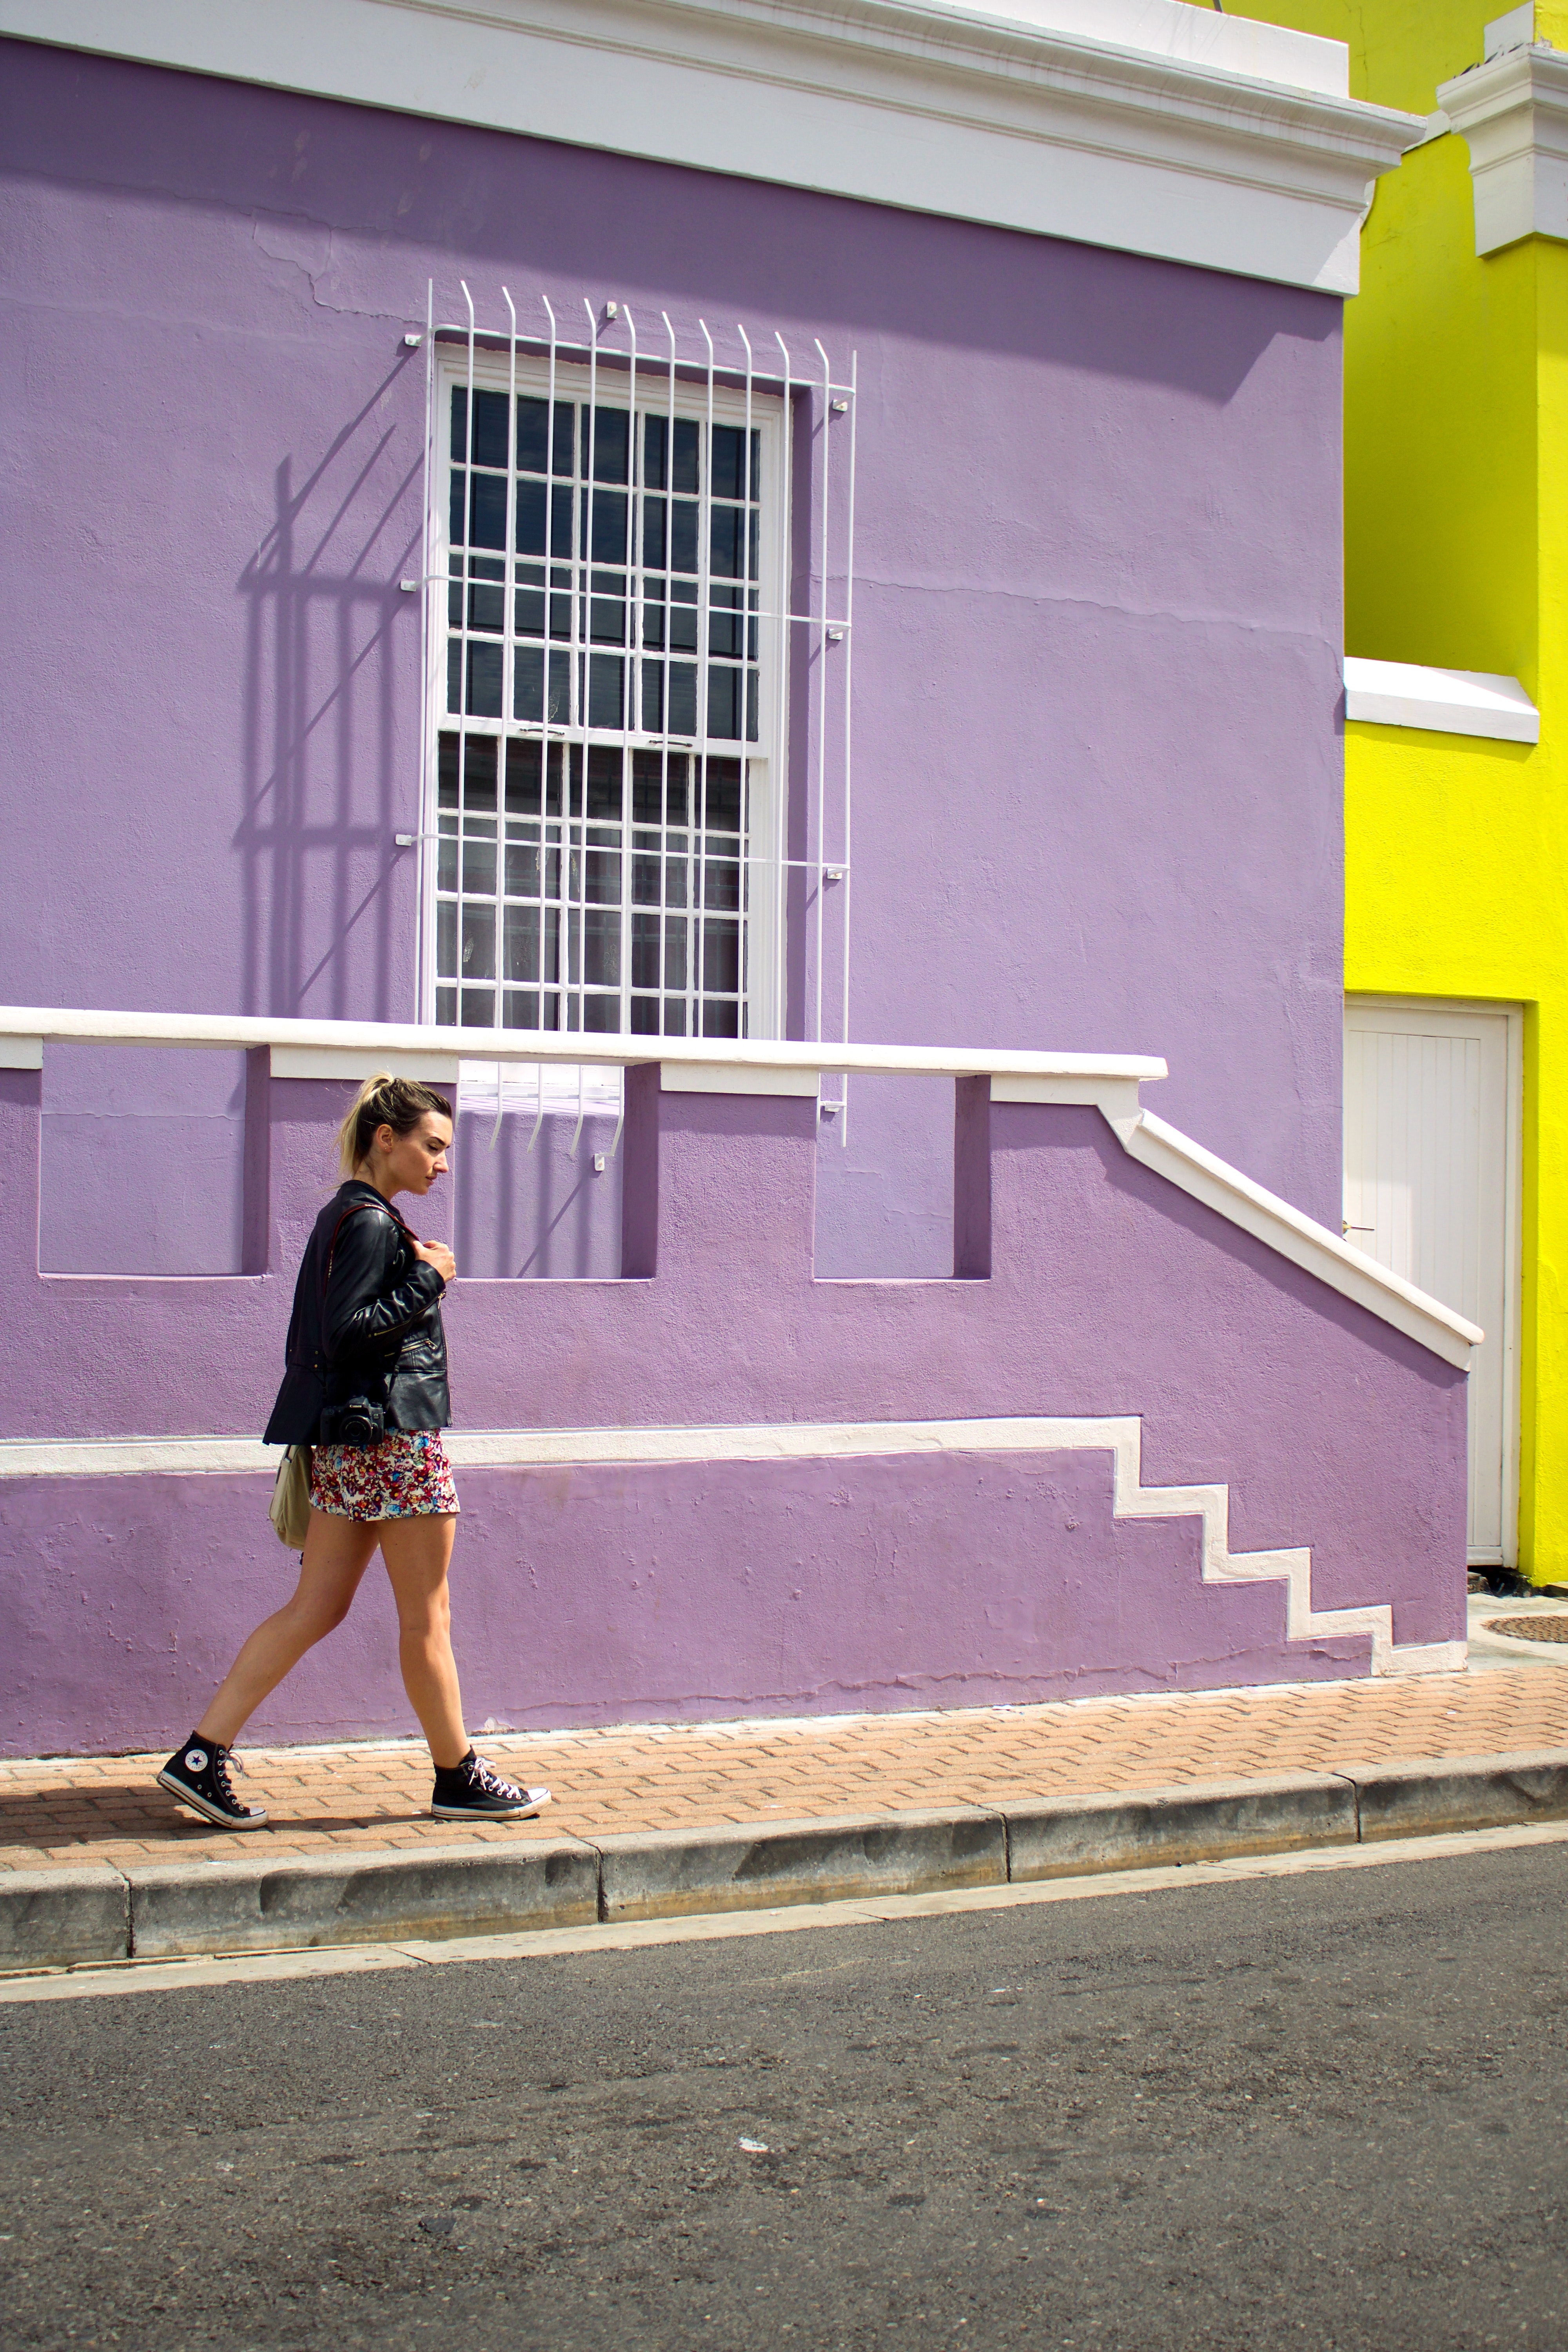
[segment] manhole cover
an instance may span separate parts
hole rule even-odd
[[[1488,1622],[1488,1630],[1499,1634],[1531,1641],[1560,1643],[1568,1643],[1568,1613],[1493,1619]]]

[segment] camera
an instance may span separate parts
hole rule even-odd
[[[352,1397],[340,1404],[325,1407],[321,1414],[320,1442],[323,1445],[341,1445],[354,1448],[365,1448],[381,1443],[385,1435],[385,1406],[363,1397]]]

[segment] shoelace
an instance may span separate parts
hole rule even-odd
[[[477,1759],[470,1776],[471,1785],[477,1785],[485,1794],[497,1796],[509,1801],[518,1799],[523,1793],[512,1784],[501,1778],[485,1759]]]
[[[238,1759],[230,1752],[218,1751],[213,1757],[213,1770],[214,1778],[224,1798],[229,1805],[238,1810],[244,1810],[230,1783],[229,1775],[230,1768],[243,1776],[246,1769]]]

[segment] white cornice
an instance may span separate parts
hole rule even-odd
[[[1477,254],[1487,255],[1533,234],[1568,240],[1568,56],[1540,44],[1504,52],[1440,87],[1437,102],[1453,128],[1468,143],[1474,198]]]
[[[1540,713],[1516,678],[1510,677],[1347,656],[1343,664],[1347,719],[1533,744],[1540,740]]]
[[[1004,226],[1346,295],[1358,285],[1359,228],[1372,183],[1421,134],[1417,119],[1331,94],[1333,44],[1297,43],[1276,28],[1220,29],[1178,0],[1016,0],[1018,15],[920,0],[0,0],[0,34]],[[1089,37],[1080,26],[1098,18],[1119,37]],[[1258,69],[1300,72],[1300,83],[1261,78]]]

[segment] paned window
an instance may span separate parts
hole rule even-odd
[[[658,375],[629,381],[602,368],[591,399],[584,370],[560,368],[553,387],[444,380],[441,457],[447,479],[445,613],[437,675],[434,993],[437,1022],[465,1026],[721,1037],[769,1033],[774,1024],[780,612],[778,404]]]

